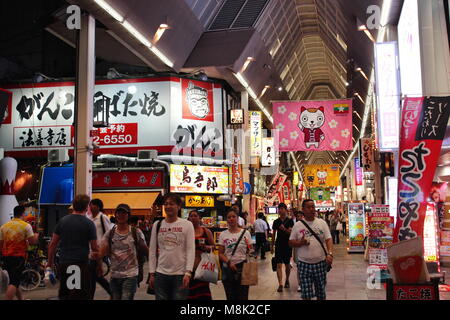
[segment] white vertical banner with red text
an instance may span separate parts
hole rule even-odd
[[[419,98],[406,98],[403,105],[400,135],[399,163],[398,198],[398,215],[393,242],[397,242],[415,238],[419,236],[423,237],[423,229],[427,206],[427,198],[429,194],[447,125],[450,111],[450,97],[421,97]]]

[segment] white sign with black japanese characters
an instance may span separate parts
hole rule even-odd
[[[275,161],[274,138],[272,137],[268,137],[266,138],[262,138],[262,150],[261,165],[264,166],[273,166],[275,163]]]

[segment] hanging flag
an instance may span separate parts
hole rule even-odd
[[[277,102],[273,102],[274,125],[279,132],[278,144],[281,151],[340,151],[352,149],[352,100],[331,100],[329,101],[299,101]]]
[[[438,160],[450,113],[450,97],[422,97],[420,98],[406,98],[403,106],[400,138],[399,159],[398,204],[398,216],[394,236],[394,243],[401,241],[415,238],[419,236],[423,237],[423,228],[427,206],[427,201]]]
[[[305,165],[304,178],[305,185],[309,188],[314,187],[336,187],[340,185],[340,178],[339,180],[340,173],[339,164],[330,164],[328,165]]]
[[[362,157],[361,161],[362,168],[367,172],[375,172],[375,164],[374,155],[373,140],[369,138],[363,138],[359,141],[361,142],[360,148],[361,146],[361,153]]]
[[[331,198],[330,189],[328,188],[311,188],[310,191],[310,195],[312,200],[322,201],[325,200],[330,200]]]
[[[355,184],[356,186],[360,186],[363,185],[363,171],[360,165],[360,161],[359,157],[355,157],[357,158],[354,158],[354,166],[355,180]]]

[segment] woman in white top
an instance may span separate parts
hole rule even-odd
[[[248,300],[249,286],[245,286],[241,285],[241,277],[243,265],[247,258],[247,254],[249,254],[252,248],[251,234],[247,230],[243,229],[238,226],[238,214],[234,209],[230,209],[227,214],[228,229],[222,232],[219,237],[219,257],[221,262],[223,262],[222,273],[222,280],[226,294],[227,300]]]

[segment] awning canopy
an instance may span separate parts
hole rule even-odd
[[[102,200],[104,205],[104,209],[115,209],[119,204],[124,203],[129,205],[132,210],[139,209],[151,209],[160,192],[139,192],[127,193],[115,192],[105,193],[107,192],[98,193],[94,192],[92,195],[92,198],[98,198]]]

